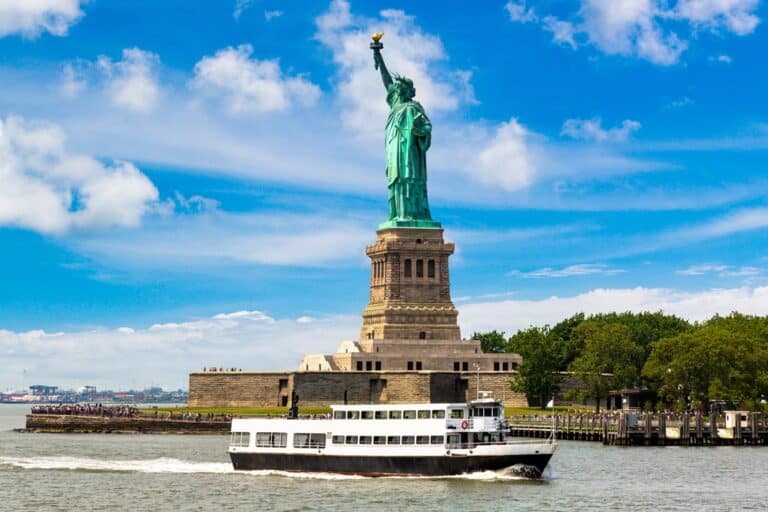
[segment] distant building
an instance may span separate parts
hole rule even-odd
[[[37,385],[33,385],[29,387],[29,388],[33,396],[48,396],[57,394],[58,386]]]

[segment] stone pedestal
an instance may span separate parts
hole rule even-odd
[[[457,322],[458,313],[450,298],[449,257],[454,251],[454,244],[444,242],[442,229],[389,228],[377,230],[377,239],[375,243],[366,247],[366,253],[371,260],[370,299],[363,313],[363,323],[360,333],[360,342],[363,346],[369,340],[461,340],[460,332]]]

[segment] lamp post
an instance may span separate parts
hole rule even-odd
[[[476,399],[479,400],[480,398],[480,366],[479,362],[474,362],[474,366],[476,370],[477,381],[476,394]]]

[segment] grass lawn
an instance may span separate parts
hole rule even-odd
[[[550,415],[552,412],[552,408],[528,407],[505,407],[505,415],[508,417],[513,416],[546,415]],[[557,414],[568,414],[589,413],[594,412],[594,407],[567,405],[559,405],[554,407]]]

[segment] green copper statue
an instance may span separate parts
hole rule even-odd
[[[387,91],[387,102],[390,108],[386,126],[385,144],[386,148],[386,171],[389,193],[389,221],[379,225],[380,229],[396,227],[431,228],[439,228],[440,224],[431,219],[427,195],[427,175],[426,154],[431,142],[431,124],[421,104],[413,99],[416,92],[412,81],[405,77],[390,75],[385,65],[381,52],[383,45],[380,41],[382,33],[372,35],[373,41],[370,46],[374,53],[375,68],[380,71],[384,85]]]

